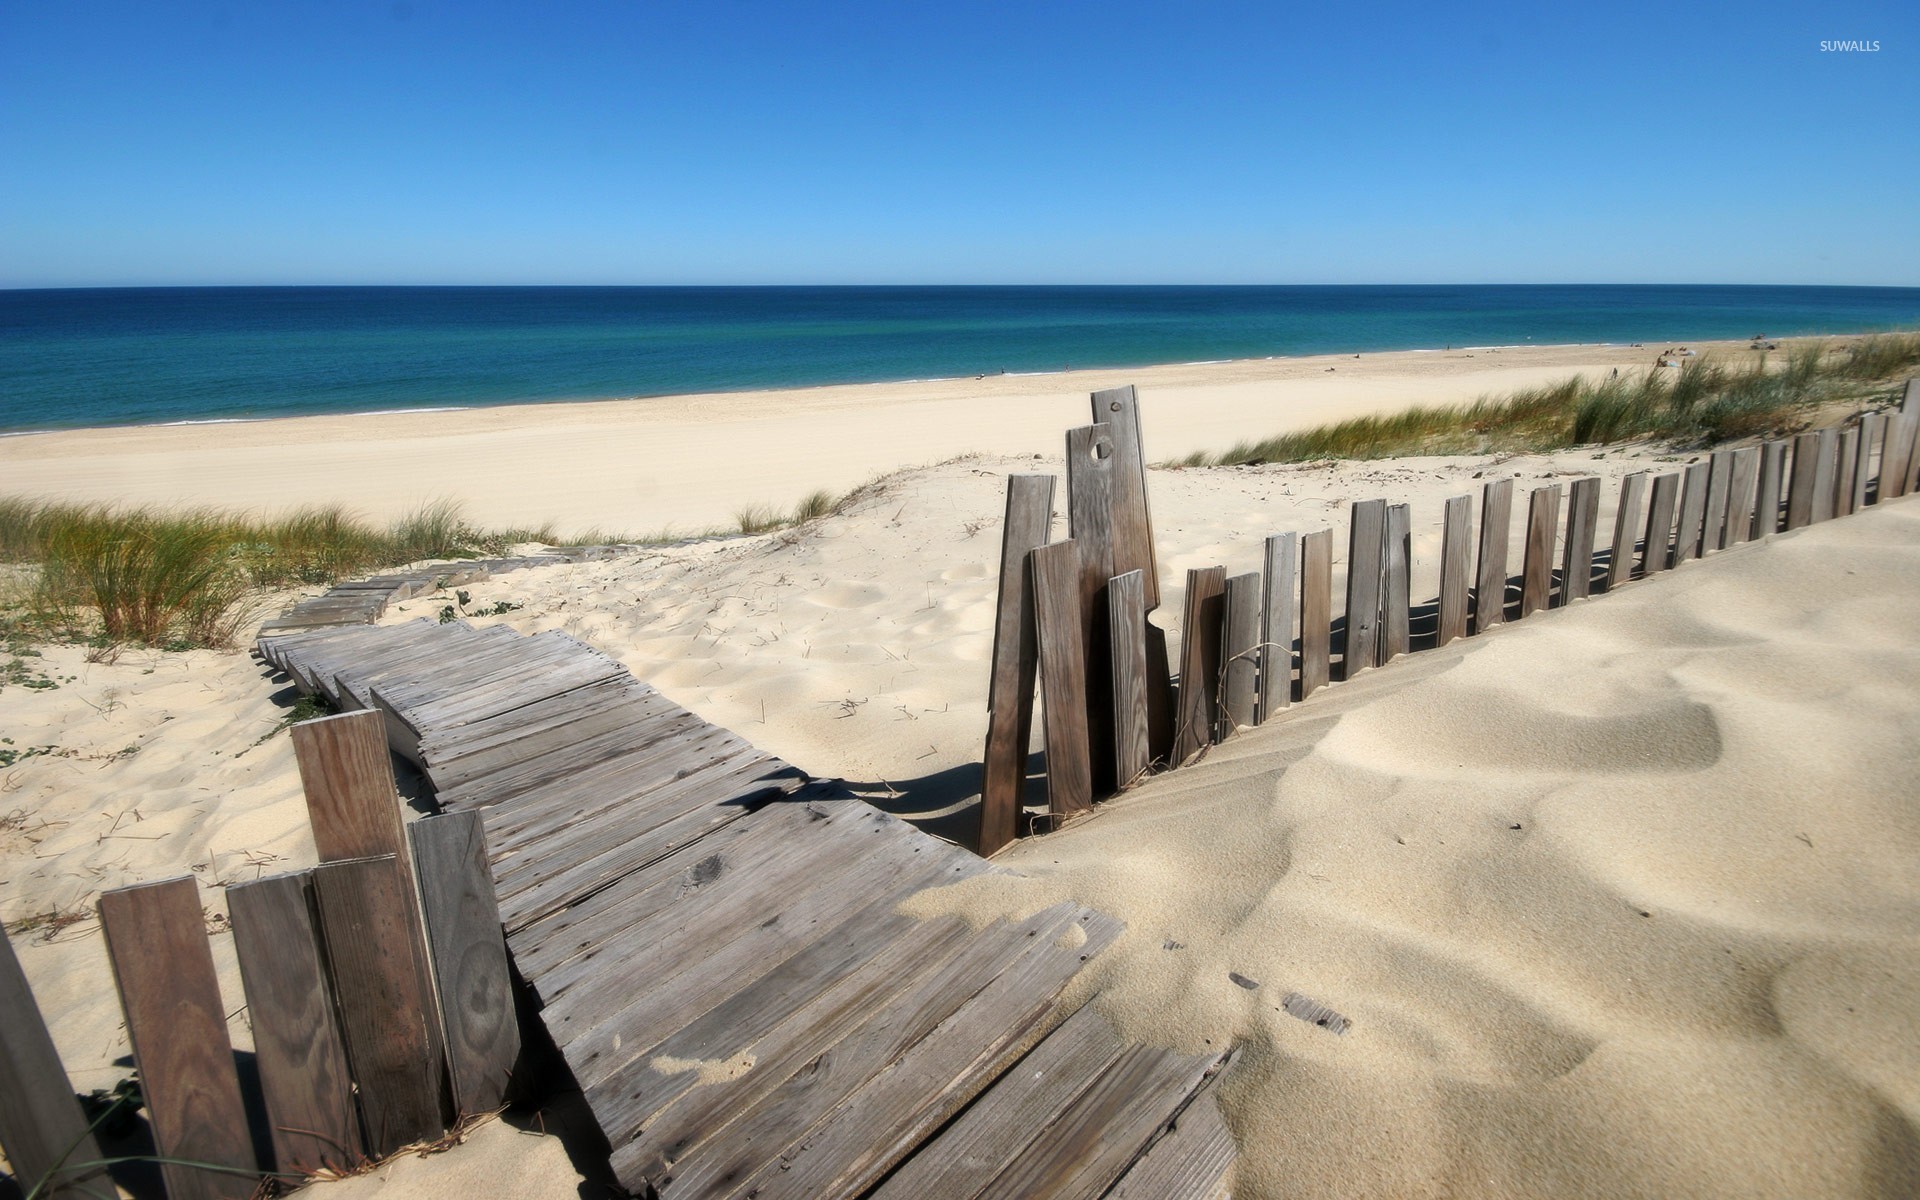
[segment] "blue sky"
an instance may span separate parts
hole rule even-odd
[[[194,4],[13,0],[0,6],[0,286],[199,283],[1694,282],[1920,284],[1920,4],[1407,5],[1046,3],[769,3],[762,0],[627,0],[617,3],[281,2]],[[1878,40],[1879,52],[1822,52],[1821,40]]]

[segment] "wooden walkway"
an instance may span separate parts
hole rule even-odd
[[[400,625],[320,628],[261,639],[262,656],[343,709],[380,709],[394,750],[422,768],[444,808],[481,811],[509,952],[607,1138],[615,1174],[634,1193],[668,1198],[1203,1197],[1223,1189],[1234,1153],[1211,1091],[1227,1056],[1192,1057],[1123,1042],[1091,1007],[1070,1013],[1061,998],[1072,977],[1122,931],[1117,920],[1071,903],[976,929],[958,917],[915,919],[897,911],[910,895],[1000,868],[873,808],[681,709],[602,654],[556,631],[533,636],[422,620]]]

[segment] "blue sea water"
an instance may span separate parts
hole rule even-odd
[[[1652,342],[1859,332],[1920,325],[1920,289],[1779,286],[1461,285],[1456,286],[574,287],[186,288],[0,291],[0,430],[9,431],[675,394],[1304,354],[1483,345]]]

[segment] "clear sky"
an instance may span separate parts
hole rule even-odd
[[[205,283],[1696,282],[1920,284],[1920,2],[1621,4],[1054,3],[878,3],[241,0],[221,4],[11,0],[0,3],[0,286]],[[1878,41],[1878,52],[1822,52],[1821,41]]]

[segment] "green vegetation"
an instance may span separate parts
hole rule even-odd
[[[1462,405],[1419,407],[1396,413],[1359,418],[1235,446],[1221,453],[1199,452],[1172,465],[1186,467],[1503,452],[1542,452],[1576,446],[1652,438],[1697,445],[1798,428],[1825,405],[1876,403],[1891,397],[1885,382],[1920,365],[1920,333],[1877,335],[1836,353],[1816,344],[1791,350],[1783,367],[1771,367],[1762,352],[1742,366],[1709,357],[1689,358],[1677,373],[1667,369],[1588,382],[1584,377]]]
[[[824,489],[816,490],[802,499],[790,513],[784,513],[768,504],[760,503],[748,504],[735,513],[735,523],[740,533],[750,535],[796,526],[845,511],[848,505],[876,486],[878,479],[863,484],[840,496]]]

